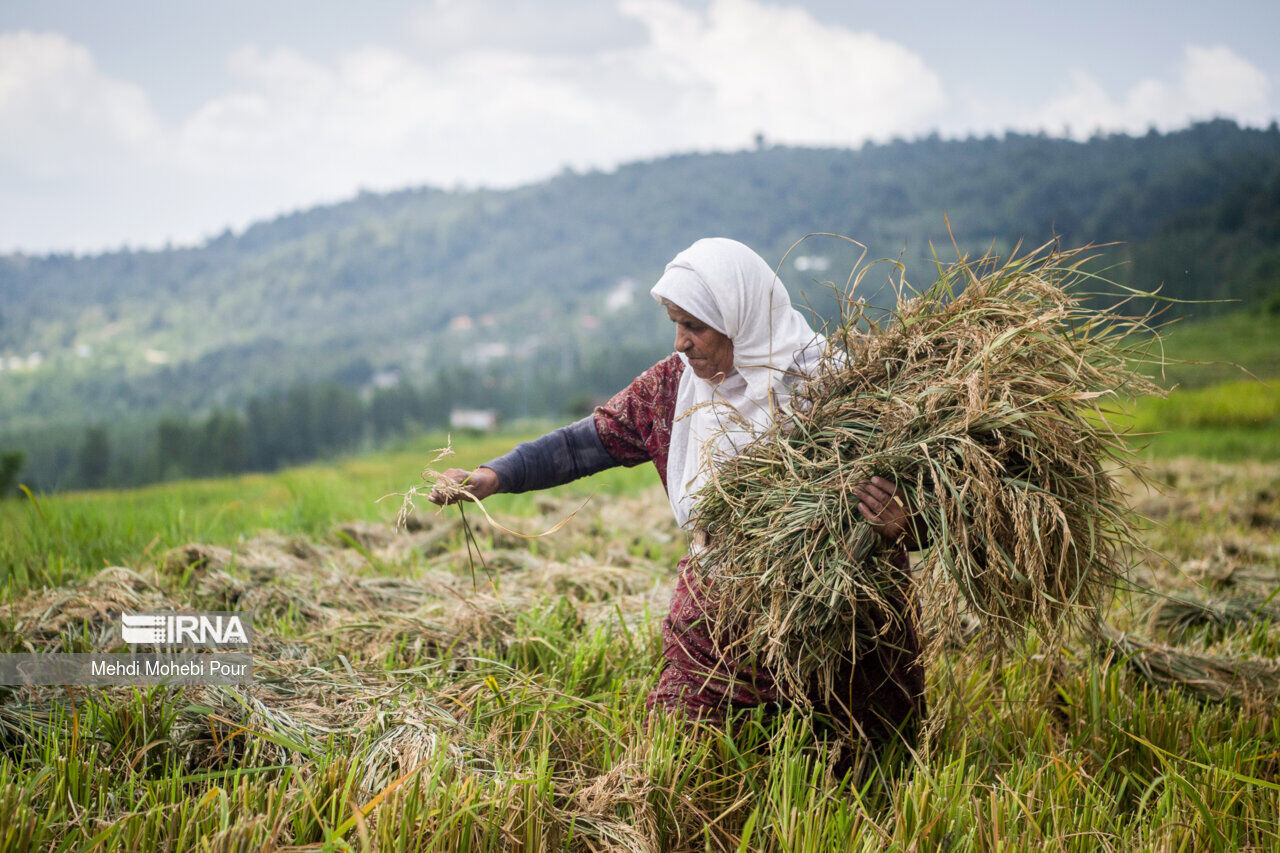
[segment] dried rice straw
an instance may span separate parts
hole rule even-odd
[[[947,634],[963,609],[980,617],[985,637],[998,642],[1019,638],[1028,625],[1054,638],[1071,624],[1094,621],[1099,604],[1126,571],[1136,541],[1126,503],[1113,475],[1134,463],[1123,433],[1112,427],[1100,405],[1105,398],[1159,392],[1131,366],[1151,346],[1147,319],[1091,306],[1078,286],[1092,279],[1085,250],[1064,251],[1048,246],[1004,261],[991,257],[940,264],[934,285],[914,296],[899,277],[899,303],[881,319],[851,293],[868,269],[862,269],[839,297],[840,317],[825,330],[829,344],[815,374],[795,388],[790,409],[736,457],[717,461],[700,496],[698,524],[710,533],[710,546],[694,558],[706,582],[723,653],[767,668],[794,701],[804,703],[815,682],[831,690],[841,654],[856,656],[876,642],[877,615],[916,602],[935,641]],[[888,547],[859,514],[853,489],[875,475],[897,481],[929,542],[915,578],[905,577],[887,562]]]

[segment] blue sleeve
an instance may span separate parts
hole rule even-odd
[[[596,430],[592,415],[570,425],[553,431],[533,441],[522,443],[506,454],[482,465],[497,473],[500,493],[517,493],[548,488],[578,479],[620,464],[606,452]]]

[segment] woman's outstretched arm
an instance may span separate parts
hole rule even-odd
[[[593,415],[553,431],[533,441],[521,443],[508,453],[470,471],[450,468],[444,475],[456,483],[465,484],[471,494],[482,500],[496,492],[515,493],[544,489],[567,483],[619,464],[605,449],[597,432]],[[447,504],[466,497],[450,497],[437,490],[432,492],[430,499],[437,504]]]
[[[464,483],[471,494],[482,500],[495,492],[520,492],[553,487],[617,465],[632,466],[654,460],[664,484],[666,459],[677,390],[684,364],[675,353],[649,368],[605,404],[596,408],[592,415],[531,442],[522,443],[507,454],[470,471],[452,468],[444,474],[456,483]],[[452,497],[437,490],[429,498],[436,504],[447,504],[466,497]]]

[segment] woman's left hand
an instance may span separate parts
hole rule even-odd
[[[853,490],[860,500],[857,508],[881,537],[892,542],[901,542],[911,551],[915,546],[911,518],[912,512],[908,509],[896,483],[876,476],[871,481],[858,486]]]

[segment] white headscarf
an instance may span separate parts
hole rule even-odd
[[[687,526],[694,509],[693,493],[706,483],[710,463],[739,452],[757,433],[771,425],[776,411],[788,405],[791,385],[817,363],[823,339],[792,306],[787,291],[770,266],[758,254],[740,242],[723,238],[700,239],[673,259],[651,292],[656,300],[666,299],[730,339],[733,344],[733,370],[717,387],[697,376],[683,353],[679,354],[685,365],[678,391],[669,451],[666,480],[670,502],[678,523]]]

